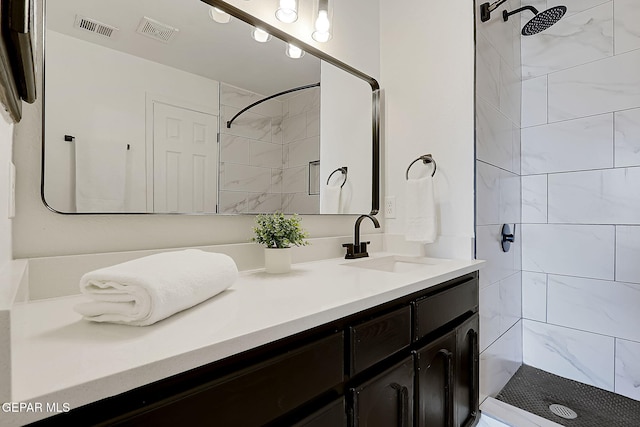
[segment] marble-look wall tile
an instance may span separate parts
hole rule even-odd
[[[521,176],[522,194],[522,223],[547,223],[547,175],[533,175],[531,176]]]
[[[271,191],[269,192],[276,193],[282,193],[282,192],[283,169],[272,169],[271,172]]]
[[[615,133],[615,167],[640,166],[640,108],[628,110],[614,113]]]
[[[496,167],[480,161],[476,161],[476,225],[500,224],[500,178],[503,171]]]
[[[522,277],[520,272],[500,281],[500,330],[501,334],[508,330],[522,318]]]
[[[616,226],[616,270],[615,279],[618,281],[634,283],[640,284],[640,226]]]
[[[284,193],[307,193],[307,181],[308,179],[307,174],[308,168],[305,166],[299,166],[301,167],[286,168],[283,170],[282,191]]]
[[[548,175],[548,214],[549,222],[562,223],[591,224],[640,224],[640,167],[635,167]]]
[[[636,0],[615,0],[614,2],[615,54],[619,54],[640,48],[640,29],[638,25],[640,21],[640,3]]]
[[[281,193],[249,193],[247,199],[247,209],[249,213],[271,213],[281,211],[282,207]]]
[[[500,61],[500,81],[499,88],[500,93],[499,102],[499,110],[514,123],[519,126],[521,118],[521,100],[522,94],[520,73],[515,70],[504,61]]]
[[[247,213],[247,193],[245,192],[223,191],[219,191],[219,213],[226,214],[230,214]]]
[[[508,170],[512,170],[513,162],[513,125],[511,121],[494,107],[490,105],[481,99],[477,99],[477,107],[476,111],[477,117],[476,158],[492,165]]]
[[[503,224],[506,223],[512,224],[521,222],[521,187],[520,176],[507,171],[501,170],[500,177],[500,219],[499,223]]]
[[[480,289],[479,296],[480,340],[479,338],[480,352],[484,351],[491,344],[501,335],[501,318],[500,311],[501,307],[500,290],[500,281],[488,286]]]
[[[614,274],[614,248],[615,226],[581,225],[531,224],[522,224],[523,233],[522,266],[523,270],[529,271],[613,280]]]
[[[605,3],[612,2],[612,0],[547,0],[547,7],[549,8],[560,5],[564,5],[567,7],[567,11],[566,15],[570,16],[583,11]]]
[[[292,193],[290,194],[283,194],[283,212],[290,214],[296,213],[301,214],[317,214],[319,211],[319,195],[309,195],[305,193]]]
[[[221,190],[259,192],[269,192],[271,188],[271,180],[272,174],[271,169],[245,165],[228,163],[224,163],[224,170],[221,176]]]
[[[481,288],[497,282],[510,276],[517,272],[516,268],[514,250],[504,253],[501,248],[501,229],[502,225],[489,225],[485,226],[476,226],[476,259],[485,260],[486,264],[482,271],[479,278]]]
[[[545,124],[547,123],[547,75],[522,81],[522,102],[521,123],[522,127],[527,127]]]
[[[300,91],[294,96],[288,99],[288,117],[290,117],[314,110],[319,110],[320,106],[320,92],[319,88],[315,88],[311,89],[307,89]]]
[[[285,153],[286,158],[285,167],[289,167],[307,165],[311,161],[319,160],[320,156],[320,140],[318,136],[307,138],[287,144],[285,146]]]
[[[613,167],[613,113],[527,128],[522,130],[522,174],[533,174],[559,172]]]
[[[248,111],[235,119],[230,129],[225,126],[221,129],[221,133],[244,137],[255,140],[259,140],[267,142],[271,142],[272,136],[272,132],[271,117],[261,115]],[[222,105],[221,110],[221,122],[225,123],[241,110],[233,107]]]
[[[563,19],[543,32],[531,37],[522,37],[522,75],[527,78],[544,75],[608,57],[613,56],[613,3],[609,2]]]
[[[488,348],[480,354],[480,402],[489,396],[494,397],[506,384],[523,363],[523,348],[522,321],[520,321],[512,327]]]
[[[484,37],[495,49],[503,60],[504,60],[513,68],[519,66],[519,60],[517,64],[514,51],[513,34],[513,29],[514,25],[505,24],[502,18],[502,14],[504,10],[512,10],[517,7],[512,7],[516,2],[511,0],[498,7],[495,11],[491,12],[491,19],[486,22],[480,22],[479,5],[485,1],[480,1],[476,2],[476,32]]]
[[[306,118],[306,114],[300,114],[295,116],[291,116],[283,120],[283,144],[287,144],[293,141],[297,141],[306,137],[306,129],[307,125]]]
[[[282,153],[283,147],[281,144],[277,144],[255,141],[250,143],[250,165],[257,166],[275,168],[282,168]]]
[[[482,33],[478,32],[476,40],[476,95],[491,105],[498,107],[500,99],[499,86],[501,58],[499,54]]]
[[[547,321],[547,275],[543,273],[539,273],[523,271],[522,274],[522,313],[523,318],[545,322]]]
[[[309,137],[320,136],[320,109],[316,109],[306,112],[307,119],[307,123],[306,136]]]
[[[633,399],[640,401],[640,342],[635,342],[616,339],[615,366],[615,392]]]
[[[637,71],[640,67],[640,49],[626,53],[554,73],[548,76],[548,85],[549,121],[552,122],[616,111],[633,108],[637,108],[640,104],[640,75]]]
[[[221,134],[220,151],[220,160],[224,162],[245,164],[249,164],[249,147],[251,140],[242,137],[226,134]]]
[[[512,128],[512,165],[511,172],[515,173],[519,175],[521,174],[521,130],[519,126],[514,125]]]
[[[569,379],[592,385],[612,392],[614,388],[614,338],[543,323],[523,319],[523,363]]]
[[[558,325],[582,330],[636,341],[640,341],[640,309],[640,285],[627,283],[564,276],[548,275],[548,322]]]

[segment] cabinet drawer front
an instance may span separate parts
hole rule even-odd
[[[415,340],[420,339],[447,323],[468,312],[473,312],[477,311],[478,303],[478,282],[476,277],[470,277],[465,281],[447,290],[435,295],[426,297],[415,302],[416,330]]]
[[[170,399],[142,414],[126,421],[121,425],[156,425],[160,426],[181,425],[199,426],[216,425],[247,427],[263,425],[299,406],[337,385],[344,380],[343,371],[344,337],[342,332],[291,351],[229,376],[182,394],[176,398]]]
[[[352,375],[369,367],[411,344],[411,311],[410,306],[406,306],[385,315],[379,316],[371,320],[349,328],[350,336],[350,356],[350,374]]]

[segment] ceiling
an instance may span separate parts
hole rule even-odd
[[[233,17],[228,24],[219,24],[209,17],[209,5],[197,0],[53,0],[46,2],[46,21],[47,29],[202,76],[227,83],[265,95],[320,81],[320,60],[308,54],[297,60],[285,56],[285,42],[275,38],[266,43],[258,43],[251,38],[252,26]],[[168,44],[137,33],[137,29],[143,16],[179,29],[177,34]],[[76,28],[74,24],[77,14],[120,29],[111,39]]]

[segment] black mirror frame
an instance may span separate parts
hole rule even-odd
[[[316,48],[300,40],[293,37],[287,33],[262,21],[251,15],[221,0],[200,0],[205,3],[217,8],[255,27],[259,27],[263,29],[273,36],[278,38],[286,42],[295,44],[298,47],[307,52],[368,83],[372,89],[372,197],[372,205],[370,214],[375,215],[379,212],[380,184],[380,87],[378,82],[372,77],[327,54]]]

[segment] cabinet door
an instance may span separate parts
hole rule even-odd
[[[345,401],[344,397],[326,406],[293,425],[293,427],[347,427]]]
[[[413,425],[414,367],[413,357],[411,356],[400,363],[392,367],[356,388],[351,389],[352,407],[353,427],[408,427]]]
[[[453,388],[454,362],[456,351],[456,335],[454,331],[416,351],[416,374],[417,378],[416,403],[416,425],[423,427],[453,427],[454,417],[454,403]]]
[[[456,367],[455,384],[456,382],[456,396],[455,400],[456,410],[456,427],[467,427],[472,426],[479,414],[479,371],[478,340],[479,322],[478,314],[476,314],[460,326],[457,330],[457,344]]]

